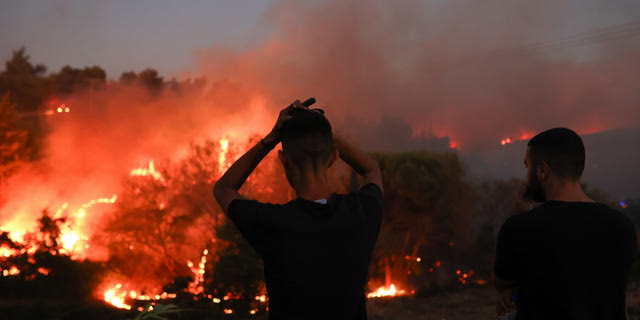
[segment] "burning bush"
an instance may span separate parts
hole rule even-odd
[[[72,299],[82,301],[93,299],[93,293],[103,275],[104,268],[101,263],[86,260],[80,261],[74,260],[66,253],[62,245],[60,227],[65,220],[64,218],[53,219],[49,215],[48,210],[44,210],[39,221],[40,226],[38,232],[30,232],[20,236],[20,240],[6,231],[0,232],[0,247],[3,253],[0,265],[2,276],[0,280],[0,295],[5,299],[27,299],[56,297],[60,299]]]
[[[140,293],[140,289],[153,294],[161,292],[162,285],[172,284],[164,288],[176,292],[189,290],[196,295],[224,297],[230,291],[235,295],[253,298],[257,294],[261,276],[258,257],[241,239],[234,227],[229,224],[211,195],[211,185],[229,165],[228,159],[234,156],[234,152],[229,152],[229,142],[223,138],[217,142],[209,141],[201,145],[192,145],[190,155],[177,163],[163,162],[159,165],[150,164],[147,168],[135,170],[123,182],[123,191],[120,195],[113,211],[104,221],[104,226],[93,242],[106,247],[109,251],[108,267],[120,275]],[[273,188],[265,193],[264,183],[254,178],[247,185],[254,192],[270,198]],[[265,180],[274,181],[278,179],[263,171],[270,168],[259,168],[257,176],[269,175]],[[199,289],[184,284],[187,279],[198,284]],[[194,263],[202,256],[204,261]]]

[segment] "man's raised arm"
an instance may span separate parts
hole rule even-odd
[[[333,140],[334,138],[334,145],[339,154],[340,158],[353,168],[357,173],[363,177],[365,184],[372,183],[376,184],[383,193],[382,175],[377,161],[367,154],[348,142],[340,136],[334,133]]]
[[[238,191],[248,177],[269,152],[281,141],[281,130],[285,122],[291,118],[291,114],[298,109],[306,109],[298,99],[296,101],[281,111],[275,125],[270,133],[231,165],[231,166],[225,173],[216,183],[213,190],[214,195],[224,213],[228,213],[229,204],[234,200],[243,198]]]

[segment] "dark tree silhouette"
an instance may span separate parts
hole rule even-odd
[[[11,92],[10,101],[16,104],[16,110],[20,112],[29,112],[36,111],[42,103],[45,96],[47,94],[46,79],[44,75],[46,71],[46,67],[42,64],[34,65],[31,63],[24,47],[14,52],[11,58],[5,62],[5,70],[0,73],[0,93],[3,94],[7,92]]]
[[[9,93],[6,93],[0,100],[0,186],[4,179],[10,175],[21,164],[30,160],[31,156],[30,148],[27,144],[28,140],[28,131],[19,127],[15,113],[15,105],[10,102]],[[0,194],[0,204],[2,199]]]

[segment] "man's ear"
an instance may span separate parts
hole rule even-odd
[[[331,156],[329,160],[329,164],[328,167],[331,167],[335,162],[339,156],[339,154],[338,150],[334,148],[334,150],[332,152]]]
[[[285,170],[288,169],[288,164],[286,156],[282,150],[278,150],[278,157],[282,165]]]
[[[546,161],[539,161],[536,167],[536,174],[539,181],[544,181],[548,178],[549,174],[549,169],[548,165]]]

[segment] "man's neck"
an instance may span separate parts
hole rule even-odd
[[[313,201],[321,199],[326,199],[334,192],[329,184],[326,174],[308,174],[299,178],[293,186],[297,197],[308,200]]]
[[[587,196],[583,191],[579,180],[577,181],[568,181],[556,180],[555,183],[550,184],[545,192],[546,200],[549,201],[577,202],[595,202]]]

